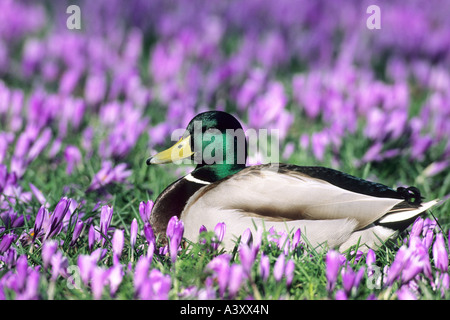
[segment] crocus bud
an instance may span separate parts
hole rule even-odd
[[[143,222],[146,223],[148,223],[150,218],[151,212],[154,204],[152,200],[148,200],[147,202],[141,202],[139,206],[139,213]]]
[[[0,254],[2,254],[8,250],[14,240],[16,236],[13,234],[4,234],[1,240],[0,245]]]
[[[289,286],[292,284],[293,279],[294,275],[295,265],[294,261],[291,258],[286,264],[285,271],[286,281],[286,285]]]
[[[130,243],[132,250],[134,249],[137,237],[138,231],[138,224],[136,218],[134,218],[131,224],[130,229]]]
[[[436,239],[432,249],[434,262],[436,268],[443,272],[447,272],[448,270],[449,261],[448,257],[448,253],[446,249],[444,237],[443,236],[441,232],[436,235]]]
[[[237,264],[233,264],[230,269],[229,272],[228,290],[229,298],[232,299],[237,293],[241,285],[243,277],[243,270],[242,266]]]
[[[79,220],[78,220],[75,225],[73,233],[71,243],[70,241],[70,246],[76,245],[75,244],[80,235],[84,225],[83,221]]]
[[[327,285],[328,290],[331,291],[333,290],[336,283],[337,278],[340,266],[340,256],[338,252],[333,250],[331,250],[327,253],[326,258],[326,277],[328,282]]]
[[[96,240],[96,232],[93,225],[91,224],[89,228],[88,237],[88,247],[89,251],[92,251],[93,248]]]
[[[299,227],[296,232],[294,234],[291,246],[293,249],[298,248],[296,247],[300,244],[301,238],[301,230]]]
[[[41,254],[43,262],[43,265],[45,269],[48,267],[51,262],[51,260],[57,249],[58,244],[57,242],[52,240],[47,240],[49,241],[45,241],[42,247],[42,254]]]
[[[215,237],[212,239],[214,240],[212,244],[213,249],[216,250],[218,249],[219,245],[222,241],[226,230],[226,226],[225,223],[218,223],[215,227],[214,231],[215,233]]]
[[[118,258],[121,256],[124,245],[124,231],[119,229],[116,229],[113,236],[112,241],[112,247],[114,255]]]
[[[252,251],[247,245],[243,244],[241,244],[239,248],[239,255],[242,267],[246,274],[246,275],[250,276],[251,269],[254,261],[255,260],[255,256]]]
[[[285,255],[282,253],[277,259],[277,260],[275,263],[273,273],[275,280],[279,282],[282,278],[284,274],[285,266]]]
[[[263,254],[261,255],[260,264],[260,274],[263,280],[266,281],[269,275],[270,271],[270,264],[269,257]]]

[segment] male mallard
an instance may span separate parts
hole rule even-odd
[[[169,185],[156,199],[150,221],[156,233],[164,235],[169,219],[176,214],[184,222],[186,238],[194,242],[198,240],[199,230],[202,225],[212,231],[218,222],[226,222],[226,233],[222,244],[227,249],[233,248],[236,238],[248,228],[260,227],[291,231],[299,228],[312,246],[338,247],[342,252],[357,243],[374,248],[411,224],[418,215],[435,205],[437,199],[423,204],[419,190],[413,187],[392,189],[382,184],[368,181],[329,168],[283,164],[269,164],[246,167],[245,162],[247,155],[247,146],[242,127],[235,117],[225,112],[211,111],[199,114],[191,120],[183,136],[174,146],[148,159],[147,165],[176,162],[186,158],[194,160],[197,164],[195,170]]]

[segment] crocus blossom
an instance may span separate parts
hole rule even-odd
[[[326,269],[327,287],[329,291],[333,290],[333,289],[336,284],[337,279],[339,270],[340,268],[340,254],[333,250],[331,250],[327,253],[326,258]]]
[[[145,201],[140,202],[139,209],[139,213],[143,222],[146,223],[148,223],[150,218],[151,212],[154,204],[152,200],[148,200],[148,201],[145,202]]]

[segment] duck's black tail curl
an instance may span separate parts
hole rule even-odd
[[[403,187],[398,187],[396,191],[409,203],[415,205],[420,205],[422,202],[423,197],[422,197],[419,189],[415,187],[412,186],[407,188]]]

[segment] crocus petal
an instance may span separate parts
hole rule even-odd
[[[142,201],[139,206],[139,213],[143,222],[145,223],[149,222],[150,217],[152,209],[154,204],[152,200],[148,200],[147,202]]]
[[[290,286],[292,283],[294,276],[295,264],[293,260],[291,258],[286,264],[285,272],[286,278],[286,282],[287,286]]]
[[[417,300],[417,297],[410,291],[406,285],[404,285],[396,292],[399,300]]]
[[[132,249],[134,249],[137,237],[138,231],[138,224],[136,218],[134,218],[131,224],[130,229],[130,244]]]
[[[275,280],[279,282],[282,278],[284,274],[285,266],[285,256],[284,254],[280,254],[280,255],[275,263],[273,273]]]
[[[340,266],[340,255],[337,251],[331,250],[327,253],[326,258],[326,277],[328,282],[327,285],[328,290],[332,290],[334,288],[337,278]]]
[[[449,263],[448,254],[447,249],[446,251],[445,241],[442,233],[438,233],[436,236],[436,239],[433,245],[433,250],[432,248],[434,263],[436,267],[436,268],[443,272],[447,272]]]
[[[269,257],[263,254],[261,255],[260,264],[260,274],[263,280],[266,281],[269,275],[270,271],[270,264]]]
[[[228,290],[229,296],[230,298],[234,298],[240,288],[243,278],[243,270],[242,266],[237,264],[233,264],[230,269],[229,273]]]
[[[114,255],[119,258],[122,254],[122,252],[124,245],[124,231],[119,229],[116,229],[113,236],[112,241],[112,247]]]

